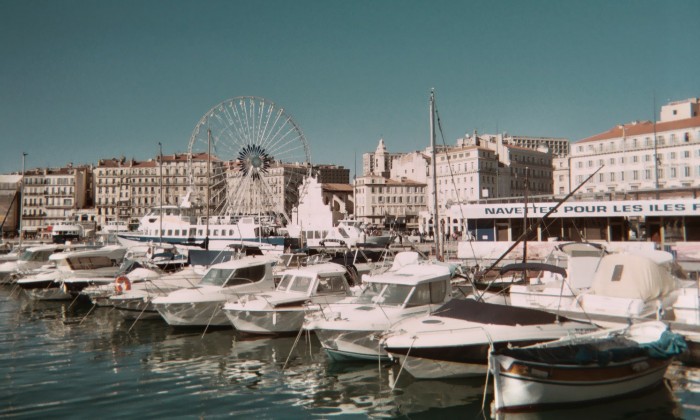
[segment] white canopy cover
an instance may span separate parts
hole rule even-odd
[[[603,257],[593,279],[591,290],[592,294],[624,298],[640,299],[647,301],[661,297],[673,291],[676,287],[676,281],[666,266],[658,263],[653,259],[643,255],[628,253],[615,253]]]

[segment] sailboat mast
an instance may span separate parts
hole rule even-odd
[[[19,216],[19,244],[18,246],[21,251],[22,247],[22,243],[23,233],[22,229],[23,217],[23,206],[24,196],[25,174],[25,159],[28,153],[24,152],[22,154],[22,175],[20,187]]]
[[[163,168],[162,166],[163,162],[162,147],[162,143],[158,141],[159,149],[159,187],[160,191],[159,210],[159,222],[160,224],[159,229],[159,233],[160,243],[162,246],[163,226],[163,208],[162,210],[163,202]]]
[[[529,190],[528,167],[525,167],[524,196],[524,205],[523,228],[523,232],[527,232],[528,228],[528,196]],[[523,264],[527,262],[527,234],[523,239],[523,256],[522,260]],[[526,275],[525,271],[523,271],[523,277],[527,276]]]
[[[208,250],[209,248],[209,230],[210,208],[210,190],[211,178],[210,180],[211,172],[211,129],[208,129],[208,142],[207,165],[207,179],[206,202],[206,226],[205,245],[205,249]]]
[[[432,159],[433,203],[433,232],[435,244],[435,250],[436,256],[439,260],[441,256],[440,237],[438,211],[438,201],[436,163],[436,157],[437,155],[435,141],[435,103],[434,90],[431,90],[429,105],[430,119],[430,143],[432,152]]]

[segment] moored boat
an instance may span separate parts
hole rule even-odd
[[[275,260],[268,257],[254,256],[248,256],[214,265],[208,269],[200,282],[196,285],[174,291],[166,295],[155,298],[152,302],[155,308],[169,325],[182,327],[205,326],[231,326],[230,322],[221,309],[222,305],[227,301],[236,299],[246,294],[274,290],[274,284],[272,270],[272,266]]]
[[[500,411],[519,410],[614,399],[650,388],[661,383],[665,373],[674,356],[682,353],[687,348],[681,335],[670,332],[664,322],[650,321],[620,329],[608,330],[599,333],[569,337],[553,342],[520,348],[504,348],[490,353],[489,363],[494,376],[495,410]]]
[[[133,246],[146,243],[167,243],[177,245],[200,247],[213,250],[223,250],[233,243],[244,245],[258,245],[264,252],[277,253],[284,252],[285,238],[284,234],[280,234],[281,228],[276,222],[275,218],[267,215],[249,215],[198,217],[194,209],[190,207],[186,196],[182,204],[178,206],[171,205],[154,208],[139,220],[138,231],[116,232],[119,242],[126,246]]]
[[[237,331],[254,334],[272,334],[295,333],[299,331],[303,325],[306,308],[305,304],[328,304],[336,302],[350,295],[349,274],[346,268],[341,265],[333,263],[324,263],[285,271],[275,291],[248,295],[224,305],[223,310]]]
[[[428,261],[405,265],[394,271],[388,271],[379,275],[363,277],[363,290],[359,296],[347,298],[336,303],[327,305],[318,305],[318,310],[308,313],[303,326],[307,330],[314,331],[330,358],[334,360],[389,360],[388,355],[380,345],[381,334],[399,320],[414,316],[424,315],[440,306],[451,298],[451,289],[450,280],[455,272],[455,267],[450,265],[433,261]]]
[[[73,251],[66,251],[50,255],[49,260],[56,266],[18,280],[17,284],[27,295],[36,300],[66,300],[78,294],[85,288],[92,285],[111,283],[120,269],[120,265],[127,250],[121,246],[111,245],[96,249]]]
[[[570,320],[545,311],[477,301],[470,299],[453,299],[429,315],[405,320],[394,325],[384,336],[382,343],[384,348],[390,355],[407,372],[418,379],[439,379],[472,377],[486,375],[487,369],[489,347],[502,348],[514,345],[527,345],[555,340],[569,335],[598,330],[596,325],[590,323]]]

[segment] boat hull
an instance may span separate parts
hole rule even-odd
[[[221,305],[225,302],[219,299],[214,301],[207,301],[176,303],[156,303],[154,306],[162,318],[170,325],[176,327],[203,327],[210,326],[231,327],[231,323],[222,310]]]
[[[286,310],[252,311],[248,310],[240,310],[224,309],[224,313],[236,330],[247,333],[254,334],[281,334],[298,332],[302,328],[305,313],[303,307]]]
[[[390,361],[389,355],[380,345],[380,336],[382,331],[356,330],[345,330],[315,329],[314,330],[322,346],[331,359],[335,361],[377,361],[378,359],[384,361]]]
[[[661,360],[645,357],[604,366],[592,365],[575,366],[571,365],[545,365],[514,360],[503,356],[493,356],[492,363],[495,385],[495,409],[502,411],[515,411],[579,403],[608,400],[642,391],[660,384],[672,359]]]

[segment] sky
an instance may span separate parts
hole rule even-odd
[[[697,23],[700,19],[700,2],[635,0],[543,1],[510,0],[476,1],[261,0],[191,1],[171,0],[0,0],[0,174],[21,171],[23,152],[27,153],[25,168],[94,164],[100,159],[118,156],[143,160],[157,156],[160,141],[165,154],[185,152],[196,124],[213,106],[236,96],[259,96],[274,102],[288,113],[305,134],[313,164],[337,164],[361,173],[362,154],[374,151],[381,137],[391,153],[423,150],[429,143],[429,95],[433,88],[442,129],[437,143],[454,144],[457,138],[472,132],[567,138],[574,142],[630,121],[654,119],[663,103],[700,96]]]

